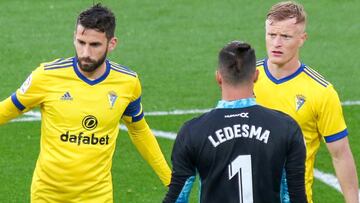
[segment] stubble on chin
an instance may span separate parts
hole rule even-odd
[[[107,54],[106,52],[99,60],[95,60],[88,58],[81,58],[77,57],[78,59],[78,65],[81,70],[85,72],[93,72],[101,66],[104,62],[106,58]],[[83,63],[86,62],[86,64]]]

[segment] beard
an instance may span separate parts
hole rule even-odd
[[[107,54],[107,50],[102,57],[98,60],[91,59],[90,57],[81,57],[80,59],[76,53],[76,56],[78,60],[78,64],[80,69],[85,72],[92,72],[99,68],[104,62],[106,58]]]

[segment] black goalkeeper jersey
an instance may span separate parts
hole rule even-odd
[[[286,114],[257,105],[251,105],[244,108],[217,108],[185,123],[179,132],[174,145],[172,155],[173,172],[169,190],[163,202],[175,202],[188,179],[198,173],[200,177],[201,187],[200,202],[205,203],[271,203],[280,202],[280,188],[282,176],[285,170],[288,191],[291,203],[306,202],[305,185],[304,179],[306,150],[301,130],[295,121]]]

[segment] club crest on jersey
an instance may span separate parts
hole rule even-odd
[[[296,105],[296,111],[298,111],[304,104],[306,100],[305,96],[301,95],[296,95],[295,101]]]
[[[110,91],[108,94],[109,103],[110,105],[110,109],[112,109],[118,97],[116,93],[114,91]]]

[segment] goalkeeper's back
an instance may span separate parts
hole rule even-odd
[[[219,67],[216,73],[216,79],[222,91],[222,98],[214,110],[184,124],[177,136],[173,149],[172,156],[173,169],[170,188],[163,202],[186,202],[188,189],[187,187],[197,173],[200,175],[201,187],[200,201],[206,203],[249,203],[280,202],[280,194],[289,195],[290,202],[294,203],[301,202],[306,202],[305,185],[305,161],[306,151],[303,136],[297,123],[286,114],[257,105],[253,93],[253,87],[258,75],[255,66],[256,62],[254,50],[247,44],[235,40],[223,48],[219,55]],[[280,193],[281,188],[288,192]],[[282,177],[285,181],[282,185]]]

